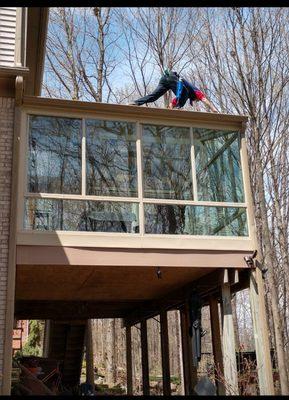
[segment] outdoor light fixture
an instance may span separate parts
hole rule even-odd
[[[157,267],[156,269],[156,273],[159,280],[160,279],[162,278],[162,273],[159,267]]]

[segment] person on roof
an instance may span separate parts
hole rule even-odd
[[[192,106],[194,101],[201,101],[213,112],[218,112],[211,102],[208,100],[203,92],[195,86],[190,83],[185,79],[179,76],[178,72],[165,70],[164,74],[161,78],[157,87],[153,92],[143,97],[136,100],[129,105],[135,105],[140,106],[147,103],[154,102],[163,95],[169,90],[172,90],[176,97],[173,98],[168,107],[169,109],[178,108],[182,108],[188,100]]]

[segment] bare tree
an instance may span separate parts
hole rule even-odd
[[[197,36],[201,28],[197,17],[198,9],[189,8],[165,7],[150,7],[148,8],[133,8],[120,12],[120,21],[123,25],[126,42],[126,46],[125,50],[128,57],[129,69],[129,75],[131,80],[135,87],[136,95],[143,95],[153,88],[150,82],[156,83],[166,68],[181,72],[190,64],[192,59],[188,52],[190,45],[189,37],[193,38]],[[165,105],[169,105],[170,93],[165,94]],[[191,24],[194,19],[195,25]]]
[[[261,246],[263,262],[268,271],[265,281],[268,310],[273,341],[275,345],[283,395],[289,393],[287,364],[289,349],[288,293],[289,274],[288,235],[289,231],[288,168],[289,75],[288,64],[289,48],[288,31],[289,13],[287,8],[175,8],[160,7],[120,9],[95,7],[87,9],[52,8],[47,47],[45,94],[49,96],[83,100],[126,102],[151,91],[165,68],[176,69],[202,89],[222,112],[248,115],[247,140],[258,235]],[[105,323],[98,331],[103,340],[98,342],[99,351],[105,358],[103,344],[106,327]],[[237,313],[242,313],[243,321],[248,317],[247,308],[239,309],[237,304]],[[240,337],[244,338],[246,322],[238,326]],[[114,334],[117,341],[119,327],[110,325],[110,332]],[[111,359],[118,359],[117,353],[111,353]],[[140,366],[136,365],[135,370],[139,378]],[[157,343],[152,343],[156,356],[157,352]],[[168,105],[169,93],[163,103]],[[174,345],[179,349],[179,338]],[[156,104],[163,104],[161,99]],[[181,337],[177,331],[176,338]]]
[[[284,189],[277,185],[277,176],[284,183],[287,172],[284,164],[276,163],[276,151],[284,156],[288,145],[283,143],[287,130],[287,124],[283,114],[288,115],[288,109],[285,102],[289,79],[287,64],[288,51],[288,33],[284,28],[288,22],[288,11],[283,9],[265,9],[253,8],[245,9],[236,8],[221,10],[218,20],[209,9],[204,12],[205,27],[202,32],[203,36],[200,40],[200,55],[196,60],[199,76],[211,89],[221,109],[225,112],[235,112],[249,115],[249,122],[247,131],[248,147],[251,169],[251,179],[256,211],[256,220],[264,264],[268,269],[267,281],[273,318],[274,336],[283,395],[289,392],[284,347],[283,322],[282,324],[278,294],[278,281],[279,263],[274,246],[269,224],[268,199],[265,189],[269,181],[274,194],[271,200],[272,210],[274,207],[274,221],[277,225],[274,234],[278,238],[280,258],[282,262],[284,270],[288,271],[288,247],[286,226],[280,205],[280,190],[284,200]],[[222,35],[217,34],[223,25],[227,25]],[[204,75],[204,71],[208,71],[209,75]]]
[[[115,44],[119,35],[112,31],[112,24],[113,14],[110,8],[96,7],[92,9],[88,8],[52,8],[50,14],[50,21],[47,42],[46,65],[44,88],[45,93],[52,97],[56,95],[75,100],[86,100],[103,101],[103,99],[109,100],[111,95],[111,91],[109,79],[117,63],[115,52]]]

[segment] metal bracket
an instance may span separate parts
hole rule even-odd
[[[254,261],[257,255],[257,250],[256,250],[251,254],[253,255],[245,256],[244,259],[246,263],[249,268],[256,268],[256,267],[260,270],[262,274],[262,278],[265,279],[265,275],[268,270],[269,269],[263,268],[262,268],[261,264],[256,260]]]
[[[257,255],[257,250],[255,250],[251,255],[247,256],[244,257],[244,259],[246,263],[249,268],[255,268],[254,258],[255,259]]]

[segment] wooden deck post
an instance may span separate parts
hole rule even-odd
[[[131,395],[133,394],[133,390],[132,371],[132,355],[131,336],[131,327],[129,326],[127,327],[126,328],[126,360],[127,380],[127,395]]]
[[[237,365],[234,327],[232,311],[230,286],[229,283],[224,283],[221,288],[222,294],[222,332],[223,354],[224,376],[225,382],[225,386],[226,394],[231,395],[239,395],[238,384]]]
[[[48,357],[49,353],[50,332],[51,326],[51,320],[45,320],[44,334],[43,345],[43,357]]]
[[[142,372],[143,390],[143,394],[145,395],[149,395],[150,393],[149,380],[149,372],[148,351],[147,330],[147,322],[148,321],[145,320],[141,321],[141,348],[142,368]]]
[[[167,396],[171,395],[170,374],[169,350],[168,325],[167,312],[163,310],[160,314],[161,339],[161,346],[162,362],[162,366],[163,388],[163,395]]]
[[[258,267],[256,270],[252,270],[250,274],[250,302],[253,326],[256,354],[259,386],[260,390],[260,395],[274,395],[274,390],[271,361],[269,339],[269,335],[265,305],[265,297],[262,276],[262,274]]]
[[[213,349],[215,368],[215,376],[218,372],[222,377],[224,374],[223,357],[222,350],[221,335],[219,319],[218,305],[218,301],[215,297],[211,297],[209,300],[210,311],[211,331]],[[225,389],[223,384],[218,378],[215,381],[217,387],[218,395],[225,395]]]
[[[181,325],[182,348],[183,360],[183,369],[184,383],[185,395],[192,395],[194,392],[194,387],[197,382],[197,369],[193,365],[192,342],[191,338],[189,335],[189,308],[187,303],[180,309]]]
[[[90,384],[93,388],[93,392],[95,391],[94,374],[93,350],[92,335],[92,326],[91,319],[87,319],[86,330],[86,341],[85,339],[86,347],[86,382]]]

